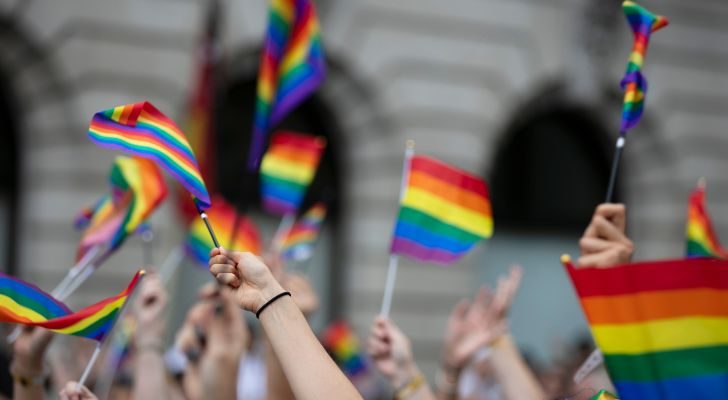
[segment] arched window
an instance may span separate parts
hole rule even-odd
[[[604,200],[611,163],[613,143],[594,111],[585,106],[568,101],[559,90],[552,89],[514,113],[516,117],[506,128],[496,146],[496,155],[488,173],[494,213],[495,233],[484,252],[481,279],[491,283],[513,263],[522,264],[526,274],[512,313],[512,324],[514,335],[525,348],[536,351],[535,356],[545,362],[553,355],[548,353],[554,343],[579,337],[587,330],[577,299],[559,259],[564,252],[578,257],[578,239],[587,225],[596,206]]]

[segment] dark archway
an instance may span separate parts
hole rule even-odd
[[[18,139],[15,101],[15,97],[12,92],[5,72],[0,69],[0,140],[2,144],[0,148],[0,235],[2,242],[0,246],[0,257],[2,257],[2,269],[7,273],[14,275],[18,272],[16,267],[17,237],[17,224],[19,212],[18,208],[19,186],[19,162],[18,158],[20,153]]]
[[[500,228],[531,231],[572,232],[583,229],[590,218],[595,206],[603,201],[608,181],[613,145],[606,130],[592,110],[585,106],[565,100],[556,86],[546,91],[516,113],[518,117],[506,128],[498,147],[490,178],[495,221]],[[621,196],[618,187],[617,200]]]
[[[260,211],[260,188],[258,175],[246,173],[246,162],[250,144],[257,82],[257,63],[259,52],[243,52],[234,56],[218,82],[217,107],[215,115],[218,154],[217,179],[221,194],[245,212]],[[342,270],[332,261],[343,259],[340,229],[340,201],[342,169],[341,154],[343,135],[337,119],[332,110],[318,94],[314,94],[301,104],[273,130],[283,129],[323,136],[327,139],[327,146],[316,175],[306,195],[301,211],[305,210],[318,201],[325,201],[328,206],[326,225],[331,243],[328,247],[328,258],[326,291],[329,299],[326,319],[341,315],[344,309],[342,286]]]

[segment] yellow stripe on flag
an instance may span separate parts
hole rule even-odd
[[[605,354],[635,354],[720,345],[728,345],[728,318],[687,317],[681,318],[661,320],[632,324],[610,325],[596,325],[591,328],[596,342]]]
[[[408,187],[401,205],[419,210],[448,224],[471,233],[480,237],[487,238],[491,236],[493,227],[493,222],[491,217],[471,210],[448,201],[427,191],[422,190],[415,187]]]

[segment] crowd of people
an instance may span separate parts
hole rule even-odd
[[[13,379],[12,398],[22,400],[44,399],[55,390],[61,399],[84,400],[100,398],[167,399],[328,399],[360,399],[362,395],[325,350],[307,322],[307,317],[319,307],[319,299],[306,276],[287,272],[279,258],[272,256],[261,258],[253,254],[218,248],[210,252],[209,271],[218,283],[210,283],[198,292],[198,301],[189,310],[183,324],[176,333],[172,351],[165,351],[166,313],[170,300],[161,279],[152,273],[144,281],[133,301],[132,313],[135,323],[128,365],[130,376],[124,381],[117,380],[115,387],[100,394],[98,373],[88,380],[88,387],[75,383],[78,361],[88,357],[87,348],[73,348],[70,352],[74,359],[64,360],[47,352],[55,334],[44,329],[24,329],[13,345],[9,372]],[[557,368],[538,369],[529,364],[519,350],[509,330],[509,309],[524,276],[521,267],[513,266],[507,275],[500,278],[494,288],[486,286],[455,305],[444,328],[440,368],[430,382],[417,365],[409,338],[394,321],[380,316],[373,319],[366,345],[370,363],[389,387],[384,398],[407,399],[484,399],[493,400],[588,399],[600,389],[611,388],[604,368],[598,368],[579,384],[573,381],[573,373],[591,349],[588,345],[574,348]],[[625,233],[626,213],[623,204],[601,204],[596,210],[579,243],[581,250],[578,264],[607,268],[630,261],[634,246]],[[241,376],[241,372],[257,371],[241,361],[258,357],[262,365],[253,378]],[[259,326],[249,323],[241,309],[258,318]],[[181,360],[176,369],[170,369],[170,352]],[[264,385],[259,391],[244,389],[245,385]]]

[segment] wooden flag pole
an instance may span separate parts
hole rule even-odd
[[[620,133],[620,136],[617,140],[615,148],[615,152],[611,169],[611,172],[606,195],[605,203],[610,203],[613,201],[615,186],[616,188],[616,181],[622,156],[623,149],[625,145],[626,139],[624,133]]]
[[[382,304],[380,311],[380,315],[386,318],[388,318],[390,311],[394,287],[395,285],[399,258],[397,254],[390,254],[389,263]],[[399,203],[401,203],[408,180],[409,170],[409,161],[414,154],[415,144],[414,140],[407,140],[400,184]]]

